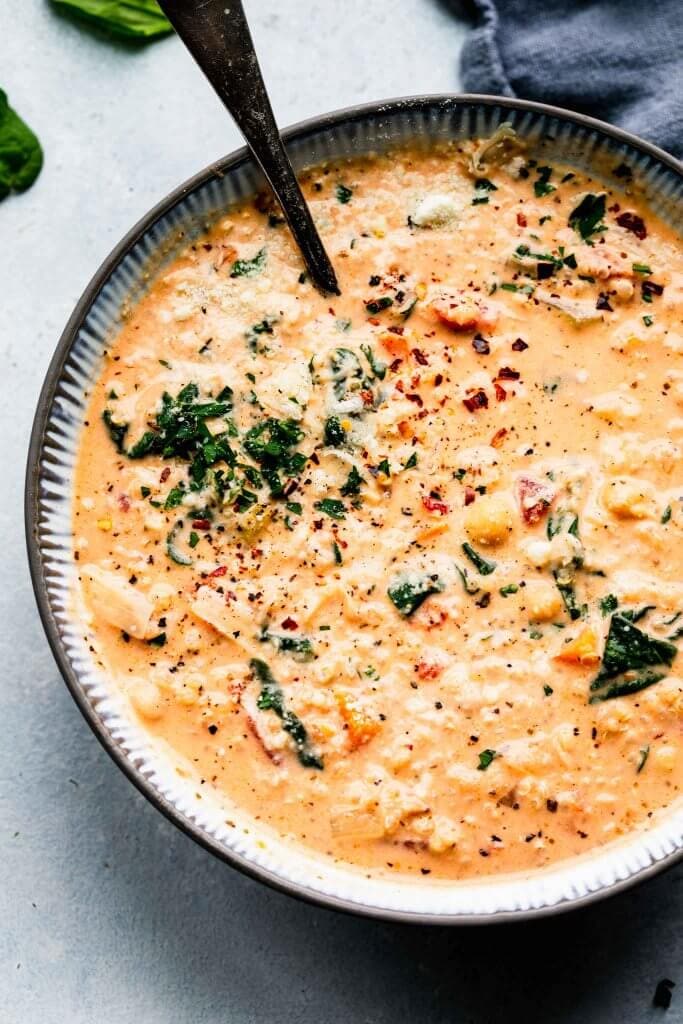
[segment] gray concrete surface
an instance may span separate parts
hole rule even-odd
[[[93,270],[126,229],[173,185],[238,143],[237,133],[174,38],[139,49],[109,43],[56,15],[46,0],[0,3],[0,86],[41,137],[47,154],[44,172],[31,192],[0,205],[0,333],[3,373],[0,405],[2,581],[0,589],[0,1024],[266,1024],[350,1024],[446,1024],[529,1021],[619,1024],[660,1019],[683,1021],[682,915],[683,871],[674,871],[645,886],[583,912],[532,924],[474,930],[425,929],[393,926],[334,915],[269,892],[214,860],[162,819],[119,773],[87,729],[58,676],[38,622],[26,569],[21,511],[25,452],[38,388],[62,326]],[[437,0],[252,0],[246,3],[281,124],[349,103],[409,92],[457,88],[457,54],[466,28]],[[664,975],[680,982],[668,1014],[650,1007],[656,981]]]

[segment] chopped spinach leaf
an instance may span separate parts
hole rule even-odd
[[[331,416],[326,419],[324,426],[323,440],[325,445],[331,447],[342,447],[346,441],[346,432],[337,416]]]
[[[480,589],[478,585],[469,579],[468,575],[468,571],[466,568],[462,568],[456,564],[455,568],[461,579],[465,592],[470,595],[474,595],[478,593]]]
[[[311,661],[315,656],[313,646],[311,640],[306,637],[276,634],[269,631],[267,627],[263,627],[258,638],[262,642],[269,642],[280,652],[290,654],[297,660],[304,662]]]
[[[115,446],[118,453],[122,454],[126,454],[125,445],[125,439],[129,428],[128,424],[116,423],[113,418],[112,411],[106,408],[102,414],[103,421]]]
[[[444,585],[437,575],[401,574],[394,579],[388,588],[387,593],[391,601],[402,616],[408,618],[419,608],[430,595],[444,591]]]
[[[361,344],[360,348],[364,354],[367,360],[374,377],[383,381],[386,375],[387,367],[385,363],[377,360],[370,345]]]
[[[599,701],[634,693],[663,679],[677,654],[677,647],[671,642],[654,637],[642,631],[621,613],[614,613],[611,618],[600,670],[590,687],[592,693],[591,702]],[[666,666],[667,670],[641,673],[635,676],[630,674],[648,668],[662,669]]]
[[[462,543],[462,550],[469,559],[480,574],[485,576],[489,575],[495,571],[497,563],[486,559],[482,556],[468,543]]]
[[[166,540],[166,550],[169,558],[177,564],[183,566],[189,566],[193,564],[192,559],[179,550],[176,543],[178,535],[183,526],[183,521],[179,519],[168,534]]]
[[[283,690],[280,685],[275,679],[268,665],[260,659],[251,659],[249,667],[262,687],[257,700],[257,707],[261,710],[272,710],[280,719],[284,730],[293,740],[299,761],[303,767],[310,768],[322,769],[324,764],[313,748],[306,729],[299,717],[286,707]]]

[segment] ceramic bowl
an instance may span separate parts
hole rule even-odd
[[[110,755],[142,793],[174,823],[223,860],[275,888],[322,905],[388,919],[442,923],[492,922],[556,912],[615,892],[678,861],[683,850],[683,807],[673,808],[643,829],[616,843],[537,872],[450,883],[369,879],[359,872],[320,859],[287,844],[209,798],[199,799],[190,779],[182,777],[134,719],[121,695],[94,664],[68,598],[76,570],[72,555],[71,504],[74,464],[89,391],[100,372],[103,349],[120,327],[122,309],[138,299],[158,269],[227,208],[253,194],[264,183],[247,151],[242,149],[208,167],[167,196],[132,229],[102,264],[83,294],[59,342],[40,396],[29,450],[26,493],[26,527],[32,579],[42,620],[59,668],[82,713]],[[309,120],[282,133],[296,169],[343,157],[365,154],[416,141],[426,146],[438,141],[491,135],[500,124],[508,121],[542,158],[578,165],[608,180],[620,164],[629,166],[653,209],[683,232],[683,166],[672,157],[629,134],[587,117],[534,103],[492,97],[443,95],[392,100],[353,108]]]

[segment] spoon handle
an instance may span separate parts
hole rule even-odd
[[[312,278],[318,287],[327,292],[339,294],[336,276],[302,193],[279,134],[256,54],[241,0],[159,0],[161,7],[195,60],[234,119],[277,197]]]

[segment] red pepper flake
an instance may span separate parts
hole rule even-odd
[[[496,381],[494,381],[494,385],[495,393],[497,401],[503,401],[507,398],[507,393],[503,387]]]
[[[222,576],[226,575],[227,571],[227,566],[219,566],[214,570],[208,574],[210,578],[222,577]]]
[[[404,334],[404,326],[395,325],[394,326],[390,326],[386,329],[389,332],[400,336]]]
[[[127,495],[121,494],[118,498],[118,502],[119,506],[123,512],[128,512],[130,509],[130,500]]]
[[[380,324],[380,320],[375,317],[368,317],[368,321],[371,325],[375,326],[379,326]]]
[[[474,502],[476,498],[476,492],[472,486],[466,486],[464,496],[464,505],[468,506]]]
[[[421,397],[417,394],[413,393],[408,393],[405,397],[410,401],[416,404],[421,408],[423,405],[423,401]]]
[[[498,379],[504,380],[517,381],[520,377],[520,373],[509,367],[505,366],[500,368],[498,372]]]
[[[517,338],[512,344],[512,350],[518,352],[524,351],[529,347],[527,343],[521,338]]]
[[[636,214],[630,211],[626,211],[617,217],[617,224],[621,227],[635,235],[638,239],[642,240],[647,237],[647,228],[642,218]]]
[[[423,680],[432,680],[437,678],[443,671],[443,665],[432,663],[425,661],[420,661],[417,665],[415,670],[419,678]]]
[[[403,394],[404,390],[404,385],[403,381],[399,379],[399,380],[395,382],[395,389]]]
[[[556,491],[547,484],[528,477],[520,477],[517,483],[517,496],[523,520],[528,525],[536,525],[548,511],[556,495]]]
[[[397,358],[391,363],[389,368],[393,372],[397,372],[400,367],[402,363],[402,358]]]
[[[527,220],[524,214],[520,212],[517,212],[516,217],[517,225],[521,227],[527,227]]]
[[[479,409],[488,407],[488,398],[486,394],[483,390],[479,390],[463,400],[463,403],[468,410],[473,413]]]
[[[197,519],[192,522],[192,528],[199,530],[208,531],[211,524],[209,519]]]
[[[284,630],[294,631],[298,629],[298,624],[292,617],[288,617],[282,621],[281,626]]]
[[[371,390],[364,389],[360,391],[360,396],[365,406],[372,406],[374,402],[374,396]]]
[[[421,500],[424,507],[427,511],[433,512],[437,512],[441,515],[448,514],[450,511],[450,507],[443,501],[436,499],[430,495],[428,496],[423,496]]]
[[[508,432],[507,428],[500,428],[493,436],[490,442],[491,446],[495,448],[500,447],[502,443]]]
[[[442,374],[438,372],[435,376],[434,381],[434,385],[435,387],[439,387],[442,383],[444,378]]]
[[[171,472],[170,467],[166,466],[162,471],[160,475],[160,482],[165,483],[169,477]]]
[[[413,348],[412,353],[415,359],[420,365],[425,366],[429,365],[427,358],[421,350],[417,348]]]

